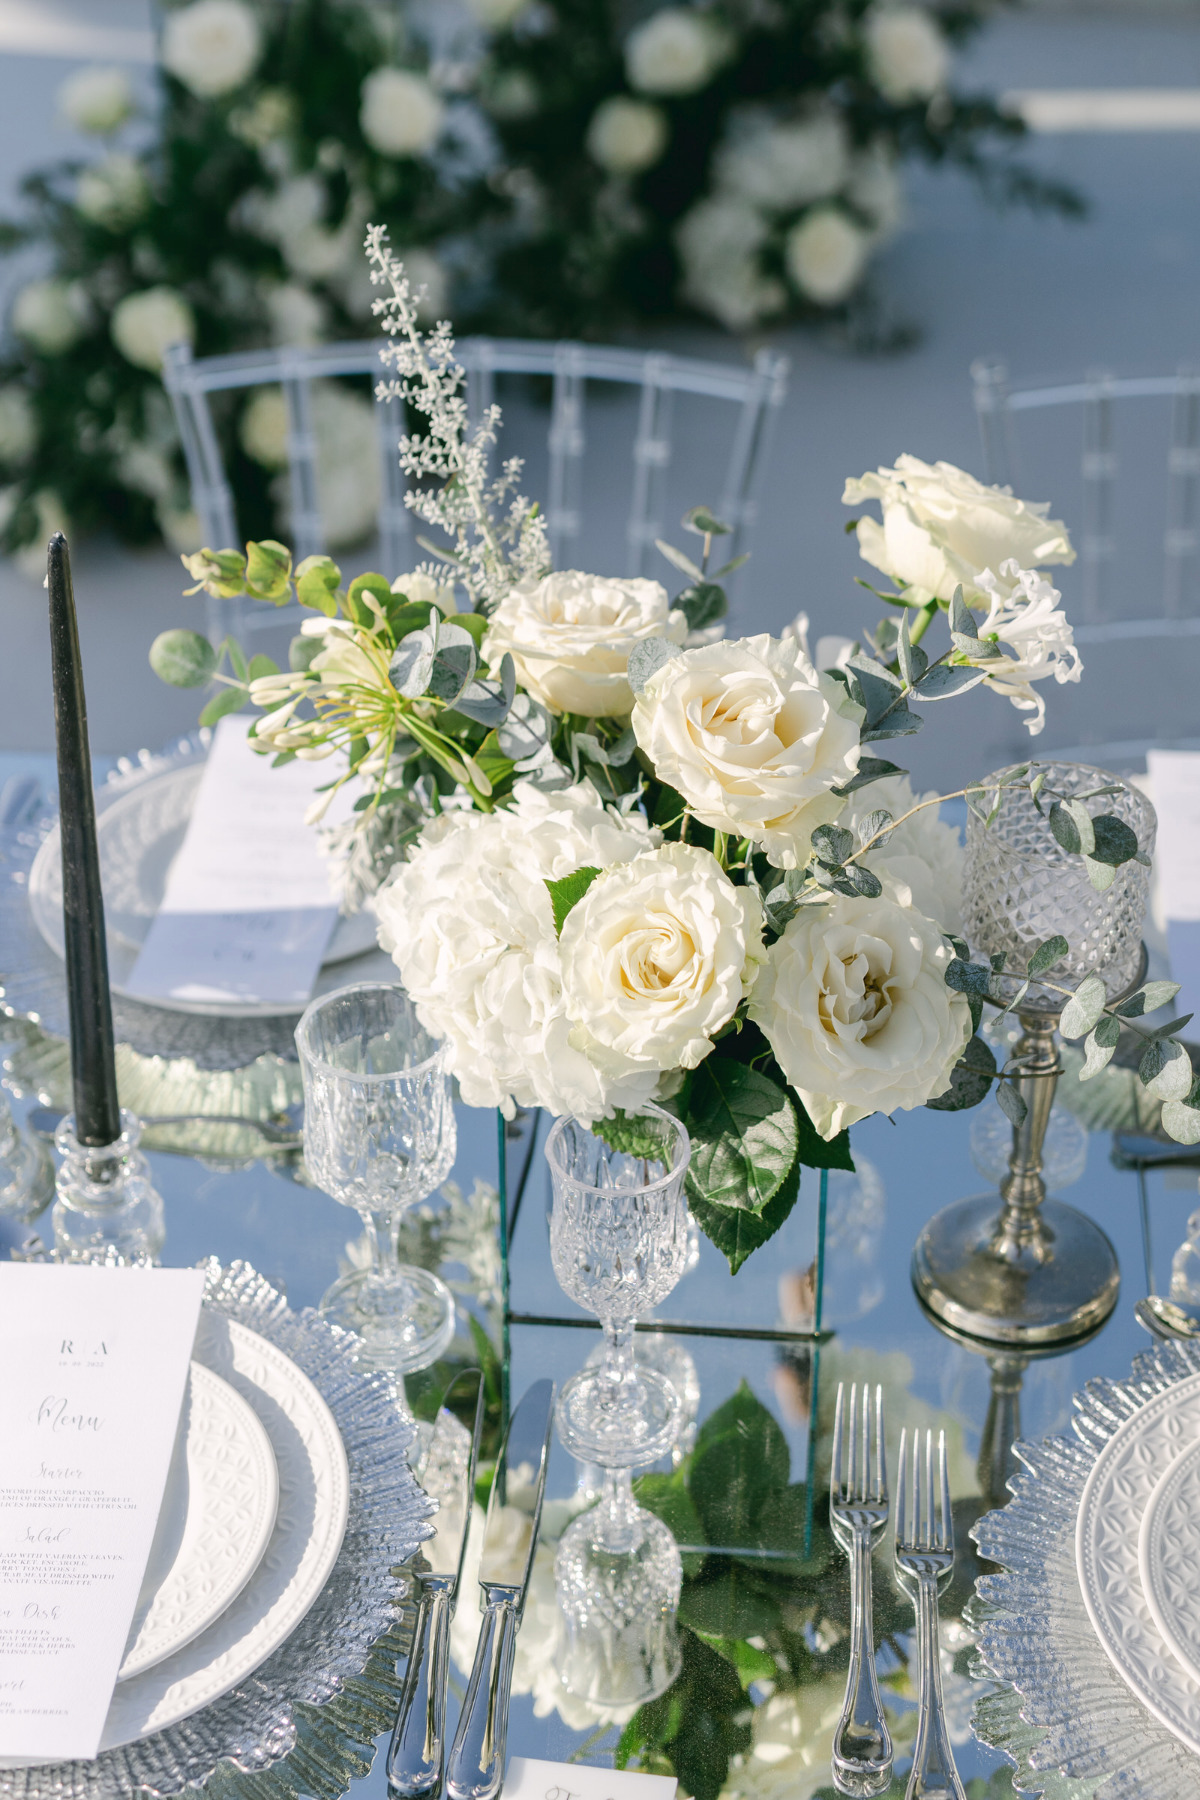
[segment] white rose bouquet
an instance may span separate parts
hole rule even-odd
[[[803,631],[710,641],[726,602],[711,547],[727,528],[700,506],[683,523],[704,542],[698,562],[671,544],[659,546],[688,583],[672,602],[660,583],[550,570],[539,509],[518,493],[519,463],[488,473],[500,416],[494,408],[470,431],[448,325],[424,337],[406,274],[374,227],[367,238],[392,371],[380,394],[402,397],[426,427],[400,443],[411,508],[442,536],[437,562],[392,580],[366,573],[347,586],[326,556],[292,567],[288,548],[272,541],[183,558],[201,588],[311,608],[285,670],[180,630],[155,640],[152,664],[178,685],[217,684],[203,721],[251,702],[262,710],[249,734],[265,754],[330,762],[330,778],[311,815],[317,823],[332,793],[352,779],[360,789],[352,839],[387,947],[427,1029],[442,1038],[467,1103],[575,1114],[618,1143],[637,1144],[636,1112],[652,1099],[679,1113],[694,1145],[687,1186],[694,1216],[735,1268],[788,1217],[804,1167],[851,1167],[846,1128],[874,1112],[976,1104],[996,1081],[1011,1117],[1024,1102],[977,1032],[988,974],[958,937],[961,857],[957,836],[876,747],[920,728],[912,703],[989,686],[1042,719],[1034,682],[1079,678],[1079,658],[1056,594],[1037,567],[1073,556],[1065,526],[945,464],[930,468],[912,458],[847,488],[851,498],[882,500],[885,522],[859,521],[863,554],[896,577],[899,621],[841,650],[833,669],[814,667]],[[1142,850],[1130,829],[1050,790],[1033,764],[1009,773],[1060,821],[1059,844],[1082,852],[1097,887]],[[1164,1049],[1163,1095],[1200,1137],[1200,1108],[1179,1091],[1177,1059]],[[1115,1044],[1116,1020],[1105,1013],[1088,1070],[1095,1073]],[[1028,971],[1043,979],[1068,946],[1059,938],[1040,948]],[[916,642],[944,614],[950,641],[936,657]],[[955,790],[984,815],[998,800],[971,783]]]

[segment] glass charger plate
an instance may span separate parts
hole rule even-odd
[[[342,1548],[320,1596],[288,1638],[249,1678],[188,1719],[91,1760],[0,1772],[0,1795],[22,1800],[133,1800],[140,1790],[171,1796],[200,1785],[220,1800],[293,1800],[301,1792],[315,1800],[333,1800],[370,1765],[372,1742],[391,1720],[398,1696],[395,1668],[402,1638],[399,1608],[408,1586],[399,1568],[427,1535],[431,1507],[409,1468],[406,1451],[412,1435],[388,1376],[360,1371],[353,1362],[354,1339],[331,1328],[312,1311],[293,1313],[273,1287],[245,1263],[223,1267],[209,1263],[206,1305],[266,1339],[295,1363],[316,1387],[337,1424],[350,1472],[348,1514]]]
[[[1132,1375],[1120,1383],[1097,1379],[1076,1397],[1075,1435],[1014,1446],[1026,1471],[1012,1479],[1013,1500],[978,1521],[971,1531],[982,1556],[1001,1566],[1003,1573],[980,1577],[965,1616],[978,1632],[980,1674],[990,1686],[977,1702],[972,1723],[976,1736],[1015,1763],[1019,1791],[1070,1800],[1200,1800],[1200,1760],[1143,1707],[1112,1664],[1089,1619],[1077,1575],[1075,1545],[1078,1514],[1085,1487],[1102,1450],[1131,1416],[1157,1395],[1200,1374],[1200,1345],[1162,1345],[1135,1358]]]

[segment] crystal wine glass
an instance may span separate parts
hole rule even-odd
[[[650,1463],[669,1452],[680,1421],[680,1399],[665,1375],[633,1359],[634,1321],[668,1296],[686,1269],[689,1254],[688,1217],[683,1188],[690,1152],[689,1136],[680,1122],[652,1105],[624,1122],[621,1139],[626,1148],[615,1149],[571,1116],[557,1120],[545,1147],[552,1178],[550,1237],[553,1266],[564,1293],[602,1320],[607,1352],[601,1365],[581,1369],[560,1390],[556,1414],[560,1438],[572,1456],[610,1468],[630,1468]]]
[[[456,1129],[444,1048],[420,1026],[412,1001],[399,985],[362,984],[321,996],[304,1012],[296,1031],[305,1094],[304,1155],[312,1179],[336,1200],[356,1210],[364,1222],[371,1255],[370,1266],[340,1278],[319,1303],[322,1316],[361,1335],[363,1363],[402,1374],[428,1366],[447,1348],[455,1329],[454,1303],[447,1285],[432,1273],[398,1262],[398,1236],[403,1212],[435,1191],[452,1168],[456,1151]]]

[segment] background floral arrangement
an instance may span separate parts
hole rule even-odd
[[[183,686],[216,681],[206,720],[251,702],[263,710],[249,731],[264,753],[334,763],[311,820],[349,780],[360,784],[354,828],[384,945],[470,1104],[571,1113],[636,1153],[639,1110],[654,1099],[678,1111],[692,1138],[687,1190],[694,1217],[735,1268],[782,1225],[797,1198],[802,1167],[851,1168],[847,1127],[877,1111],[973,1106],[992,1088],[1015,1123],[1026,1111],[1012,1077],[978,1033],[985,997],[1016,1005],[1032,978],[1050,987],[1068,942],[1052,937],[1018,971],[978,964],[954,928],[956,837],[876,746],[921,728],[911,704],[988,687],[1043,725],[1038,682],[1078,680],[1082,669],[1058,595],[1039,569],[1073,560],[1068,533],[1047,509],[915,457],[846,484],[846,501],[880,500],[883,518],[856,522],[863,555],[892,579],[891,613],[819,671],[799,620],[786,637],[719,638],[725,568],[709,571],[713,543],[727,529],[701,506],[683,521],[701,540],[700,560],[659,544],[688,582],[672,604],[660,583],[551,571],[540,509],[518,492],[519,462],[488,474],[501,419],[494,406],[471,428],[448,324],[422,335],[412,287],[377,226],[366,241],[392,373],[378,394],[403,398],[422,428],[399,443],[411,509],[441,537],[422,540],[437,560],[393,582],[366,573],[341,590],[338,566],[318,555],[300,564],[275,540],[183,557],[208,592],[311,607],[285,671],[182,629],[160,635],[150,653],[159,674]],[[1200,1140],[1200,1085],[1176,1036],[1186,1019],[1154,1029],[1135,1022],[1178,992],[1154,982],[1117,1010],[1094,974],[1068,999],[1063,1035],[1086,1038],[1085,1080],[1107,1065],[1124,1024],[1145,1042],[1139,1073],[1174,1136]],[[1100,891],[1144,853],[1132,829],[1077,797],[1058,795],[1032,763],[1011,770]],[[985,819],[1001,799],[975,781],[956,790]],[[920,642],[943,619],[950,642],[934,656]]]
[[[95,159],[44,170],[26,180],[26,215],[0,228],[0,249],[38,245],[48,267],[15,294],[0,372],[0,468],[5,548],[42,543],[55,526],[108,527],[133,543],[163,535],[182,550],[199,542],[173,423],[159,377],[165,347],[186,340],[203,356],[275,342],[301,344],[361,335],[370,300],[356,248],[368,216],[387,223],[435,317],[450,305],[467,328],[535,335],[604,335],[684,307],[739,332],[788,317],[861,312],[869,256],[903,220],[901,162],[912,155],[966,166],[993,196],[1070,210],[1076,198],[1008,156],[1024,128],[983,96],[957,97],[950,84],[951,46],[984,19],[992,0],[967,0],[936,10],[895,0],[784,0],[769,9],[740,0],[651,6],[633,24],[606,0],[470,0],[423,10],[356,0],[164,0],[157,102],[145,117],[122,70],[85,68],[63,86],[66,119],[98,140]],[[363,428],[367,394],[332,382],[317,392],[316,419],[327,548],[367,538],[375,521],[378,477]],[[225,395],[219,425],[242,518],[254,537],[284,528],[282,395]]]

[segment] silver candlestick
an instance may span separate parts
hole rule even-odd
[[[1084,1213],[1046,1196],[1041,1155],[1061,1065],[1056,1033],[1066,995],[1034,981],[1017,1011],[1023,1033],[1013,1052],[1016,1090],[1025,1104],[1025,1117],[1014,1128],[1008,1172],[996,1194],[975,1196],[947,1206],[924,1227],[913,1252],[912,1278],[918,1297],[938,1320],[983,1342],[1030,1345],[1064,1342],[1092,1332],[1113,1310],[1120,1286],[1117,1258],[1107,1235]],[[1149,869],[1138,863],[1124,863],[1104,893],[1092,887],[1081,857],[1064,853],[1024,787],[1003,788],[1000,810],[990,827],[970,815],[964,883],[965,931],[971,946],[989,955],[1006,954],[1005,974],[1021,976],[1038,944],[1060,933],[1071,949],[1045,980],[1072,990],[1089,973],[1102,976],[1111,1002],[1134,990],[1143,979],[1145,959],[1140,937],[1148,893]],[[1045,764],[1047,788],[1070,796],[1117,784],[1098,809],[1113,813],[1135,829],[1141,851],[1152,852],[1156,825],[1154,811],[1141,793],[1104,772],[1080,764]]]

